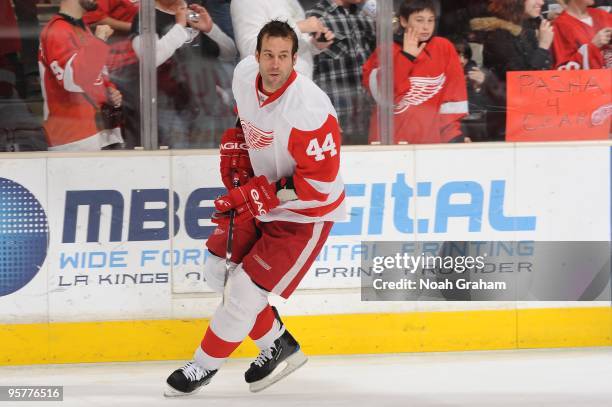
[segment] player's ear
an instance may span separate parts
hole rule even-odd
[[[294,55],[293,53],[292,60],[293,60],[292,62],[293,66],[295,66],[297,62],[297,51]]]
[[[256,50],[255,54],[256,60],[259,64],[260,56],[259,51]]]

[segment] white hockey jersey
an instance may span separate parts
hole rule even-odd
[[[336,112],[327,95],[308,78],[293,71],[286,84],[267,98],[261,98],[257,83],[261,80],[258,63],[253,55],[242,60],[235,68],[232,87],[255,175],[263,175],[271,182],[277,182],[280,178],[292,176],[298,199],[284,203],[258,219],[265,222],[278,220],[302,223],[345,220],[344,185],[339,172],[341,137]]]

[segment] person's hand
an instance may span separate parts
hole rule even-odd
[[[95,36],[103,41],[107,41],[109,37],[113,34],[114,30],[108,25],[97,25],[95,31]]]
[[[117,108],[121,106],[122,104],[122,95],[119,90],[116,89],[112,87],[108,87],[107,90],[107,96],[108,103]]]
[[[230,190],[227,195],[218,198],[214,201],[215,209],[223,214],[233,209],[235,210],[235,223],[239,224],[252,219],[257,216],[261,216],[265,215],[274,208],[280,205],[280,201],[276,194],[276,187],[275,183],[269,183],[265,176],[261,175],[250,179],[248,183],[242,186]]]
[[[302,33],[309,33],[322,32],[325,27],[319,18],[314,16],[310,16],[312,17],[297,22],[297,26]]]
[[[213,21],[206,9],[202,6],[197,4],[192,4],[188,7],[197,13],[198,13],[199,18],[197,22],[192,21],[187,19],[189,26],[205,33],[209,33],[213,27]]]
[[[551,46],[554,38],[554,31],[553,27],[549,21],[545,19],[543,19],[538,30],[537,35],[540,48],[548,50]]]
[[[187,27],[187,15],[188,9],[186,5],[182,5],[177,8],[177,9],[175,13],[175,22],[183,27]]]
[[[234,177],[238,177],[239,185],[245,185],[254,174],[248,151],[249,150],[241,127],[234,127],[226,130],[222,136],[220,146],[220,171],[222,180],[228,191],[234,188],[233,183]]]
[[[404,31],[403,42],[403,51],[415,57],[417,57],[427,45],[424,41],[419,47],[419,42],[418,35],[415,29],[409,27]]]
[[[333,44],[335,38],[334,34],[331,30],[326,27],[323,27],[323,30],[319,32],[313,33],[313,37],[311,41],[315,46],[316,48],[321,49],[325,49],[329,47]],[[319,39],[322,35],[326,41],[319,41]]]
[[[596,47],[600,48],[610,43],[610,41],[612,34],[612,28],[607,27],[601,30],[593,37],[592,42]]]
[[[476,84],[477,86],[481,86],[484,82],[486,78],[485,74],[481,69],[477,67],[473,67],[468,73],[468,76],[469,80]]]

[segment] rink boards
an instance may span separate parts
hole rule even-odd
[[[359,288],[359,259],[362,240],[442,241],[463,240],[610,241],[610,142],[583,143],[499,144],[448,146],[346,148],[342,160],[342,175],[346,184],[348,220],[336,224],[324,249],[294,296],[288,302],[272,299],[287,317],[286,324],[299,336],[305,350],[312,354],[370,353],[570,346],[612,346],[612,315],[609,302],[361,302]],[[20,241],[19,252],[7,244],[0,247],[5,276],[0,285],[0,364],[14,364],[122,360],[182,359],[190,356],[219,300],[203,283],[200,269],[207,258],[202,244],[214,228],[210,220],[212,199],[224,192],[218,176],[218,157],[214,151],[123,152],[87,155],[17,154],[0,156],[0,175],[6,207],[14,217],[5,220],[4,241]],[[253,355],[256,348],[245,342],[235,356]],[[470,216],[457,213],[455,204],[466,204]]]

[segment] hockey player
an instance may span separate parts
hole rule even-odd
[[[297,57],[298,40],[294,31],[286,22],[274,20],[265,25],[258,34],[256,53],[240,62],[234,71],[233,90],[239,112],[241,127],[225,132],[221,146],[221,176],[230,193],[214,201],[220,215],[213,220],[219,225],[206,243],[211,256],[206,263],[204,274],[209,286],[218,292],[223,292],[227,235],[227,215],[232,209],[236,212],[231,256],[232,266],[223,300],[215,311],[200,346],[195,351],[194,360],[172,373],[167,380],[167,396],[191,394],[209,382],[227,358],[247,336],[254,340],[261,351],[244,376],[252,391],[259,391],[274,383],[307,362],[299,345],[283,324],[276,310],[268,304],[268,296],[272,293],[288,298],[294,291],[322,248],[334,221],[344,219],[344,186],[339,173],[340,155],[340,132],[335,111],[328,97],[309,79],[294,70]],[[232,188],[233,181],[240,181],[240,187]]]
[[[607,11],[588,7],[594,4],[594,0],[568,0],[566,9],[554,22],[555,35],[552,48],[555,65],[558,69],[593,69],[612,68],[612,48],[610,44],[612,33],[612,16]]]
[[[61,0],[59,14],[52,17],[40,35],[39,66],[45,104],[45,120],[43,125],[50,150],[79,151],[95,151],[109,145],[122,142],[120,131],[112,117],[113,111],[121,105],[122,97],[108,79],[105,66],[109,52],[109,47],[105,42],[113,31],[110,27],[103,25],[97,27],[95,36],[83,22],[82,17],[85,11],[95,10],[97,4],[95,0]]]
[[[468,113],[467,91],[464,75],[458,56],[451,42],[441,37],[433,36],[435,25],[435,6],[432,0],[404,0],[399,9],[400,23],[404,33],[395,36],[392,50],[394,70],[393,90],[394,104],[394,143],[407,142],[412,144],[429,143],[441,143],[453,141],[463,141],[460,124],[460,119]],[[363,84],[371,93],[374,98],[380,103],[379,83],[380,79],[378,48],[364,65]],[[377,111],[375,108],[370,125],[370,141],[379,141]]]

